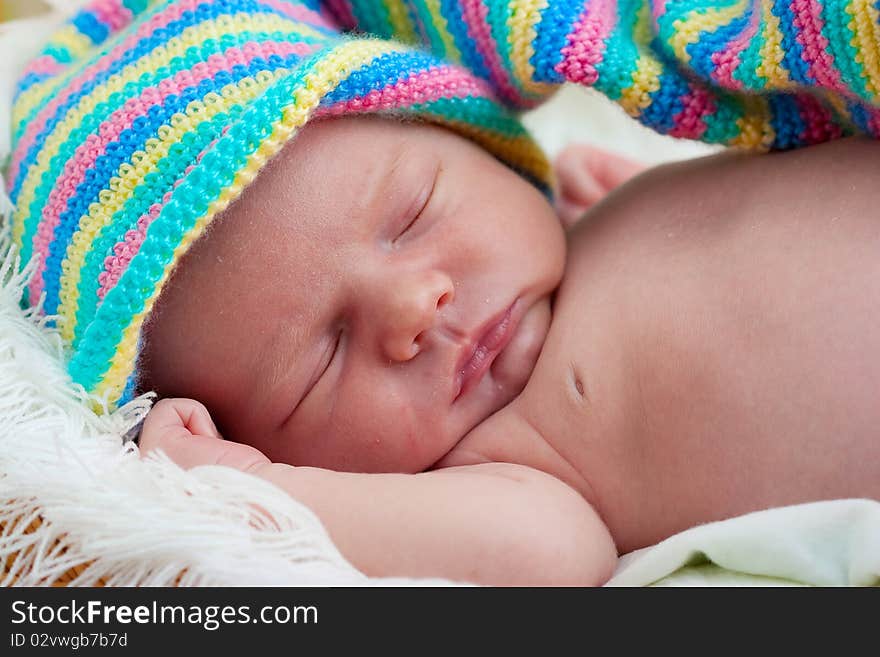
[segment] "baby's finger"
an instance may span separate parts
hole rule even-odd
[[[220,465],[244,471],[248,471],[271,462],[258,450],[250,446],[221,439],[197,435],[185,435],[180,432],[170,431],[145,436],[146,440],[141,446],[142,455],[153,451],[160,450],[181,467],[187,469],[203,465]]]
[[[166,398],[157,402],[150,411],[145,419],[143,431],[149,433],[185,427],[190,433],[210,437],[221,438],[219,433],[206,407],[198,401],[184,398]]]
[[[574,144],[565,148],[556,158],[555,167],[560,184],[561,194],[573,202],[588,207],[599,201],[610,191],[645,169],[645,165],[613,152],[586,144]]]
[[[163,399],[156,402],[149,411],[144,420],[143,428],[144,432],[150,428],[166,428],[176,426],[184,426],[181,418],[171,400],[167,399]]]
[[[564,199],[569,203],[587,208],[599,201],[606,191],[595,178],[590,168],[588,159],[575,149],[570,147],[559,156],[556,163],[556,171],[560,189],[560,198]]]

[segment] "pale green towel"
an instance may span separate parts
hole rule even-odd
[[[641,586],[645,585],[694,586],[812,585],[823,586],[880,586],[880,501],[852,499],[811,503],[762,511],[724,521],[699,526],[673,536],[657,545],[628,554],[621,559],[610,586]]]

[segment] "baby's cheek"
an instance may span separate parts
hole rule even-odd
[[[362,363],[353,363],[340,381],[331,401],[332,408],[326,415],[309,451],[319,467],[364,472],[401,472],[412,473],[424,471],[443,456],[452,446],[446,444],[448,405],[437,391],[436,375],[430,377],[421,369],[388,368],[380,367],[354,367]],[[417,357],[410,365],[419,365]]]
[[[425,413],[419,402],[388,394],[376,403],[372,413],[362,418],[358,425],[360,429],[354,437],[363,459],[364,465],[372,471],[416,473],[426,469],[442,456],[445,451],[442,444],[442,438],[438,436],[438,423],[431,413]]]

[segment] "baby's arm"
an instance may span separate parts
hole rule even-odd
[[[616,562],[616,552],[610,534],[594,510],[574,490],[552,476],[530,468],[506,463],[491,463],[442,469],[416,474],[372,474],[350,473],[272,463],[256,449],[221,439],[202,404],[188,400],[161,400],[148,416],[139,441],[143,452],[160,449],[183,467],[219,464],[247,471],[282,488],[315,512],[344,556],[363,572],[372,576],[438,577],[491,585],[599,585],[609,578]]]

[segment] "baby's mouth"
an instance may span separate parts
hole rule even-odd
[[[509,343],[515,333],[521,318],[519,298],[500,313],[495,315],[479,328],[463,347],[455,372],[455,383],[453,389],[453,403],[478,385],[490,368],[495,359]]]

